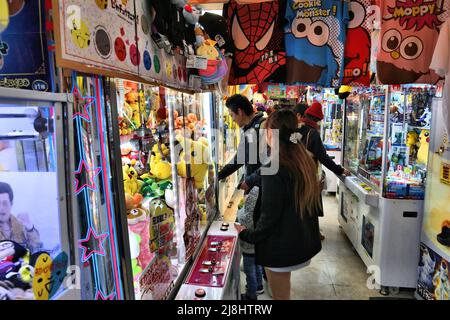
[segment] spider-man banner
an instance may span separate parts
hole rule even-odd
[[[285,0],[277,0],[270,2],[243,5],[239,5],[235,0],[231,0],[230,3],[224,6],[224,15],[227,19],[229,31],[232,37],[235,47],[235,52],[229,80],[229,85],[248,84],[259,84],[265,82],[285,82],[286,76],[286,68],[285,70],[286,56],[284,47],[283,20],[285,5]]]

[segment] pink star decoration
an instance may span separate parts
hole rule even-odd
[[[75,183],[76,181],[75,190],[75,194],[77,194],[83,190],[84,188],[88,188],[92,190],[96,191],[96,185],[94,181],[94,178],[100,173],[101,169],[102,168],[95,168],[91,169],[86,163],[84,160],[81,160],[77,171],[75,171]],[[81,183],[82,178],[78,176],[85,176],[87,181],[86,183],[82,184]]]
[[[83,249],[82,263],[86,262],[93,254],[105,255],[105,251],[103,245],[104,240],[108,237],[108,234],[97,235],[95,231],[90,227],[87,234],[85,239],[79,240],[79,248]]]
[[[82,112],[77,112],[73,114],[73,118],[80,117],[89,122],[90,122],[90,115],[88,109],[93,103],[95,98],[91,97],[83,97],[77,87],[75,87],[73,91],[74,97],[75,97],[75,101],[78,101],[78,104],[83,104]]]
[[[96,295],[95,300],[114,300],[115,294],[116,293],[113,293],[109,295],[106,296],[99,290]]]

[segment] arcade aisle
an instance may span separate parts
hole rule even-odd
[[[366,267],[349,241],[337,222],[338,210],[338,203],[334,195],[323,197],[325,217],[320,220],[323,233],[327,238],[322,242],[323,247],[321,252],[313,259],[310,266],[292,273],[291,300],[358,300],[381,299],[414,299],[414,290],[408,290],[394,291],[387,296],[381,295],[377,289],[369,289],[367,285],[370,276],[366,271]],[[238,202],[243,193],[237,191],[232,199],[233,205],[225,211],[225,221],[234,221]],[[267,284],[265,283],[263,294],[258,296],[258,300],[273,300],[268,292]],[[242,270],[241,264],[241,291],[245,292],[245,275]]]

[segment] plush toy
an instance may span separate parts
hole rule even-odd
[[[140,244],[142,241],[141,237],[137,234],[133,233],[130,229],[129,231],[129,236],[130,250],[131,260],[133,275],[134,277],[138,277],[142,272],[144,270],[138,265],[138,261],[137,258],[139,257],[140,253]]]
[[[414,158],[417,152],[417,148],[419,139],[419,137],[418,133],[414,130],[407,132],[407,139],[406,144],[409,148],[410,157]]]
[[[178,173],[181,177],[187,177],[187,172],[186,161],[188,161],[190,166],[190,175],[194,178],[195,182],[195,187],[199,189],[203,188],[206,175],[208,170],[208,166],[209,162],[208,142],[206,138],[201,138],[197,141],[192,140],[181,136],[177,136],[177,141],[179,142],[183,149],[183,151],[180,154],[180,160],[177,165],[177,169]],[[184,151],[184,148],[188,149]]]
[[[149,212],[142,208],[134,209],[129,211],[127,215],[129,230],[140,237],[139,248],[139,254],[136,259],[137,259],[137,266],[144,269],[148,266],[152,259],[152,255],[150,251],[149,244],[150,236],[150,221]]]
[[[172,175],[171,163],[166,160],[170,153],[170,151],[165,144],[155,144],[152,149],[151,157],[150,162],[150,171],[152,175],[161,180],[167,179]]]
[[[426,165],[428,161],[429,144],[430,140],[430,131],[425,129],[421,131],[419,138],[420,145],[419,149],[417,153],[417,161],[418,163]]]
[[[138,174],[135,169],[131,166],[129,165],[125,165],[127,166],[123,166],[123,170],[124,186],[125,193],[127,193],[132,196],[139,192],[142,186],[143,182],[139,180],[138,179]]]
[[[198,29],[198,25],[200,17],[202,12],[201,9],[194,6],[186,5],[183,10],[183,14],[186,24],[185,35],[185,39],[188,45],[193,46],[197,46],[201,45],[202,41],[204,40],[204,36],[198,36],[196,32]]]
[[[140,127],[141,127],[141,116],[140,114],[141,112],[139,104],[139,94],[132,90],[125,94],[125,99],[127,104],[128,104],[132,111],[132,117],[131,119],[135,130],[136,129]]]

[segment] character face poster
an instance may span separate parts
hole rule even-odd
[[[371,0],[354,0],[349,3],[349,20],[347,32],[347,38],[345,46],[343,83],[344,85],[361,86],[370,86],[370,71],[369,73],[371,50],[371,41],[370,34],[373,23],[369,16],[373,14],[371,10]]]
[[[328,1],[318,0],[289,0],[287,4],[286,13],[287,24],[285,30],[285,42],[287,58],[287,82],[321,85],[327,87],[335,87],[341,84],[344,68],[344,49],[346,25],[348,21],[348,2],[333,0]]]
[[[9,9],[9,22],[6,27],[0,35],[0,86],[5,87],[43,91],[49,90],[50,82],[50,74],[48,62],[47,40],[45,34],[45,8],[44,1],[25,1],[14,0],[7,1]]]
[[[436,44],[440,27],[445,20],[449,16],[450,2],[445,0],[386,0],[381,2],[381,18],[380,46],[377,58],[377,70],[379,80],[384,84],[425,83],[436,84],[440,77],[429,68]]]
[[[276,0],[269,2],[259,3],[244,5],[239,5],[235,0],[231,0],[230,3],[224,6],[224,14],[227,18],[229,32],[234,42],[235,50],[229,81],[229,85],[250,84],[259,84],[265,82],[284,82],[285,78],[285,66],[286,60],[283,39],[283,32],[282,28],[284,0]]]

